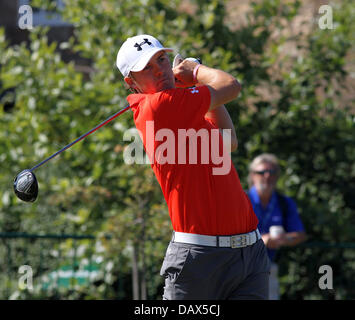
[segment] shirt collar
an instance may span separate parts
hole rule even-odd
[[[145,99],[146,95],[147,94],[129,94],[131,95],[127,96],[127,100],[132,107],[134,104],[138,104],[143,100]]]
[[[252,186],[249,191],[249,196],[250,194],[251,200],[255,203],[260,203],[260,199],[256,189],[255,186]]]
[[[260,198],[257,191],[255,186],[252,186],[249,191],[249,195],[250,195],[252,201],[257,204],[261,204]],[[274,190],[273,192],[270,200],[268,206],[276,201],[276,191]]]

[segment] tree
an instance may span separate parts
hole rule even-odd
[[[158,274],[171,229],[167,209],[160,189],[148,165],[126,165],[122,156],[125,145],[122,134],[133,126],[132,115],[128,112],[36,171],[40,189],[38,200],[32,204],[21,203],[12,192],[11,180],[20,170],[30,167],[87,131],[127,104],[124,98],[127,94],[115,64],[117,50],[127,37],[140,33],[155,34],[164,45],[174,48],[184,56],[199,56],[206,65],[220,68],[235,75],[242,83],[243,91],[241,97],[227,106],[237,129],[239,148],[233,155],[233,160],[245,188],[248,163],[254,156],[264,151],[277,153],[284,169],[279,188],[296,199],[310,239],[332,242],[354,241],[353,199],[354,181],[354,110],[350,108],[352,101],[343,101],[342,94],[347,91],[348,59],[354,26],[350,23],[352,9],[350,1],[333,2],[334,30],[323,30],[311,25],[304,34],[282,34],[294,22],[301,7],[301,1],[260,0],[251,2],[245,17],[247,22],[235,29],[222,0],[205,1],[195,0],[187,10],[184,1],[149,0],[143,5],[137,0],[119,1],[72,0],[61,11],[63,18],[75,26],[74,36],[64,43],[48,42],[46,27],[36,27],[30,31],[30,45],[9,46],[4,39],[4,32],[0,28],[0,80],[4,89],[16,88],[15,106],[11,109],[0,108],[1,187],[0,226],[2,231],[17,231],[33,233],[89,233],[97,236],[104,249],[102,254],[111,267],[100,283],[102,289],[79,294],[81,298],[132,298],[133,292],[125,281],[132,276],[131,255],[135,256],[135,297],[160,298],[162,281]],[[334,288],[339,288],[335,298],[354,297],[354,293],[346,281],[354,276],[351,261],[353,251],[346,249],[339,252],[308,248],[285,253],[281,261],[283,298],[330,298],[317,287],[317,263],[328,264],[343,274],[334,279]],[[77,54],[89,61],[93,71],[86,77],[76,69],[74,63],[64,61],[61,56],[62,51]],[[32,6],[53,9],[54,2],[34,0]],[[288,44],[296,47],[295,55],[283,50]],[[315,251],[321,259],[314,261]]]

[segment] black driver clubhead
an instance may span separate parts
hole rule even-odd
[[[28,169],[26,169],[19,173],[14,180],[14,191],[17,197],[22,200],[26,202],[33,202],[36,200],[38,193],[38,183],[36,177],[33,172]]]

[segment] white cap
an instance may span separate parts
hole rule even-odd
[[[118,68],[124,77],[127,77],[131,71],[137,72],[143,70],[154,54],[160,51],[166,51],[170,52],[174,49],[163,47],[161,43],[157,39],[152,36],[148,35],[139,35],[129,38],[124,42],[119,50],[117,55],[116,64]]]

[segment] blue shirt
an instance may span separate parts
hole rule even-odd
[[[261,203],[259,196],[255,187],[253,186],[249,191],[249,197],[251,201],[254,211],[259,221],[258,228],[261,234],[269,233],[270,226],[279,225],[283,226],[286,232],[300,232],[304,231],[304,227],[298,213],[297,207],[295,202],[291,198],[284,196],[287,202],[287,210],[286,219],[283,218],[282,210],[277,197],[276,191],[274,191],[268,204],[266,208],[264,209]],[[271,261],[275,258],[276,250],[267,248],[268,254]]]

